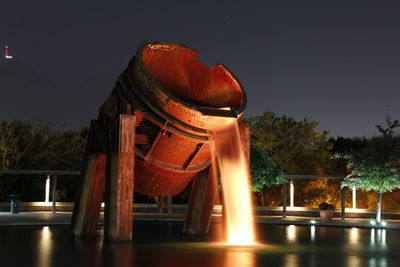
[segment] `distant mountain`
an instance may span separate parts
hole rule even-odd
[[[0,59],[0,120],[10,120],[14,119],[23,120],[34,120],[43,119],[53,122],[55,126],[75,129],[89,125],[89,120],[97,117],[98,109],[105,99],[110,93],[120,71],[112,71],[108,73],[94,77],[78,85],[71,86],[61,85],[51,81],[42,75],[35,72],[17,61]]]

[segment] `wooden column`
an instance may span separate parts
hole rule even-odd
[[[79,201],[77,201],[75,211],[74,209],[73,230],[76,236],[85,237],[95,236],[101,209],[101,205],[104,195],[106,163],[106,153],[93,153],[88,156],[87,162],[83,178],[83,183],[81,187]]]
[[[173,212],[173,205],[172,196],[167,196],[168,213],[168,214],[172,214]]]
[[[183,232],[187,234],[206,235],[208,232],[211,219],[216,196],[217,192],[217,179],[215,167],[213,165],[216,163],[212,163],[208,168],[198,173],[194,178],[191,192],[189,200],[188,210],[186,216]]]
[[[117,145],[114,149],[118,151],[111,152],[107,170],[106,203],[104,238],[110,241],[124,241],[132,239],[133,217],[134,176],[135,142],[136,117],[133,115],[120,114],[119,118],[119,122],[117,130]]]

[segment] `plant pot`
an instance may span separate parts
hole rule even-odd
[[[321,219],[321,221],[332,221],[332,219],[334,215],[334,210],[319,210]]]

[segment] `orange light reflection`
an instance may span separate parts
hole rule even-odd
[[[226,216],[226,230],[227,242],[229,245],[244,246],[255,245],[255,237],[253,221],[252,217],[253,215],[250,190],[250,181],[249,170],[245,159],[240,137],[239,132],[238,125],[235,119],[227,118],[217,118],[212,118],[213,122],[212,134],[215,151],[218,161],[220,170]]]

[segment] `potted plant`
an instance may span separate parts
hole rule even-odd
[[[335,206],[331,204],[329,204],[325,202],[322,203],[318,205],[321,219],[321,221],[331,221],[333,217],[334,213]]]

